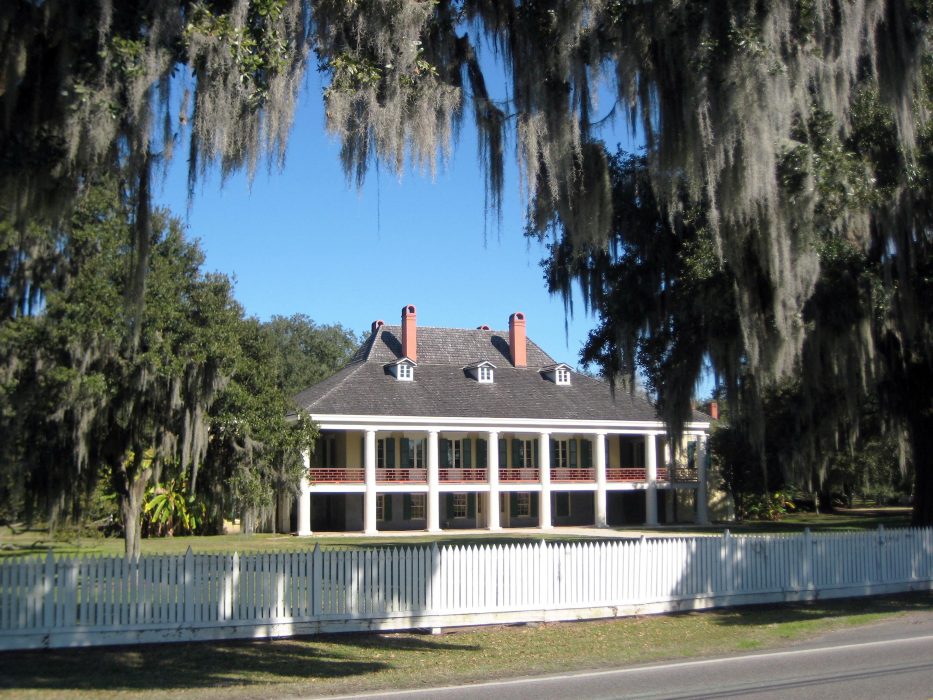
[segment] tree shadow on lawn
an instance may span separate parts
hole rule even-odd
[[[471,652],[478,650],[475,646],[423,639],[413,635],[342,634],[272,640],[234,640],[230,641],[4,652],[0,652],[0,689],[83,690],[160,690],[254,686],[281,683],[295,683],[317,679],[333,680],[377,673],[392,669],[392,663],[373,659],[370,652],[452,651]]]
[[[900,594],[875,597],[865,597],[770,605],[743,606],[712,611],[716,616],[717,624],[740,626],[801,622],[857,615],[923,611],[933,611],[933,594],[926,592]]]

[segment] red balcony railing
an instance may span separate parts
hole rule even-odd
[[[551,468],[551,482],[590,482],[595,481],[595,469],[591,468]]]
[[[499,473],[499,478],[500,482],[537,482],[540,478],[540,472],[538,468],[500,468]]]
[[[376,481],[380,483],[426,483],[427,479],[427,470],[423,468],[376,468]]]
[[[627,468],[607,468],[607,481],[622,482],[642,482],[647,480],[647,471],[645,467],[631,467]],[[668,469],[660,466],[657,470],[657,475],[656,480],[665,482],[668,478]]]
[[[441,468],[439,471],[439,478],[440,482],[456,483],[462,483],[485,482],[487,479],[487,470],[484,468]]]
[[[309,480],[313,483],[364,483],[364,469],[360,468],[325,468],[311,467],[309,475]]]

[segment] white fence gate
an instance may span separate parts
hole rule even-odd
[[[22,557],[0,560],[0,649],[54,647],[248,637],[270,637],[323,632],[425,628],[492,623],[570,620],[746,604],[933,589],[933,528],[880,530],[856,533],[756,536],[692,537],[511,545],[384,547],[253,554],[196,554],[144,556],[137,560],[112,557]]]

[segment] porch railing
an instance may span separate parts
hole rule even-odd
[[[486,482],[487,478],[487,469],[483,468],[441,468],[439,471],[439,482],[458,483]]]
[[[698,472],[694,467],[693,469],[686,467],[677,467],[672,470],[672,480],[676,482],[698,482]]]
[[[647,480],[647,471],[645,467],[630,467],[626,468],[607,468],[607,481],[616,482],[642,482]],[[657,481],[667,481],[669,470],[665,467],[657,467]],[[697,480],[695,476],[693,480]]]
[[[376,468],[376,481],[382,483],[427,483],[427,470],[424,468]]]
[[[311,467],[309,474],[309,480],[313,483],[364,483],[364,469],[360,468],[325,468]]]
[[[537,468],[500,468],[499,475],[500,482],[537,482],[540,478],[540,470]]]
[[[590,482],[595,481],[595,469],[591,468],[551,468],[551,482]]]

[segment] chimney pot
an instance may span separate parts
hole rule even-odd
[[[402,355],[409,358],[413,361],[417,362],[417,334],[416,309],[414,305],[406,305],[402,310]]]
[[[383,320],[377,320],[372,323],[371,328],[372,332],[374,333],[380,328],[385,325]]]
[[[518,367],[527,367],[527,361],[526,324],[525,315],[521,312],[514,312],[509,319],[509,338],[510,352],[513,366]]]
[[[490,327],[488,325],[484,324],[477,327],[478,330],[489,331],[490,329]]]
[[[719,409],[717,401],[711,401],[709,405],[709,414],[713,420],[719,420]]]

